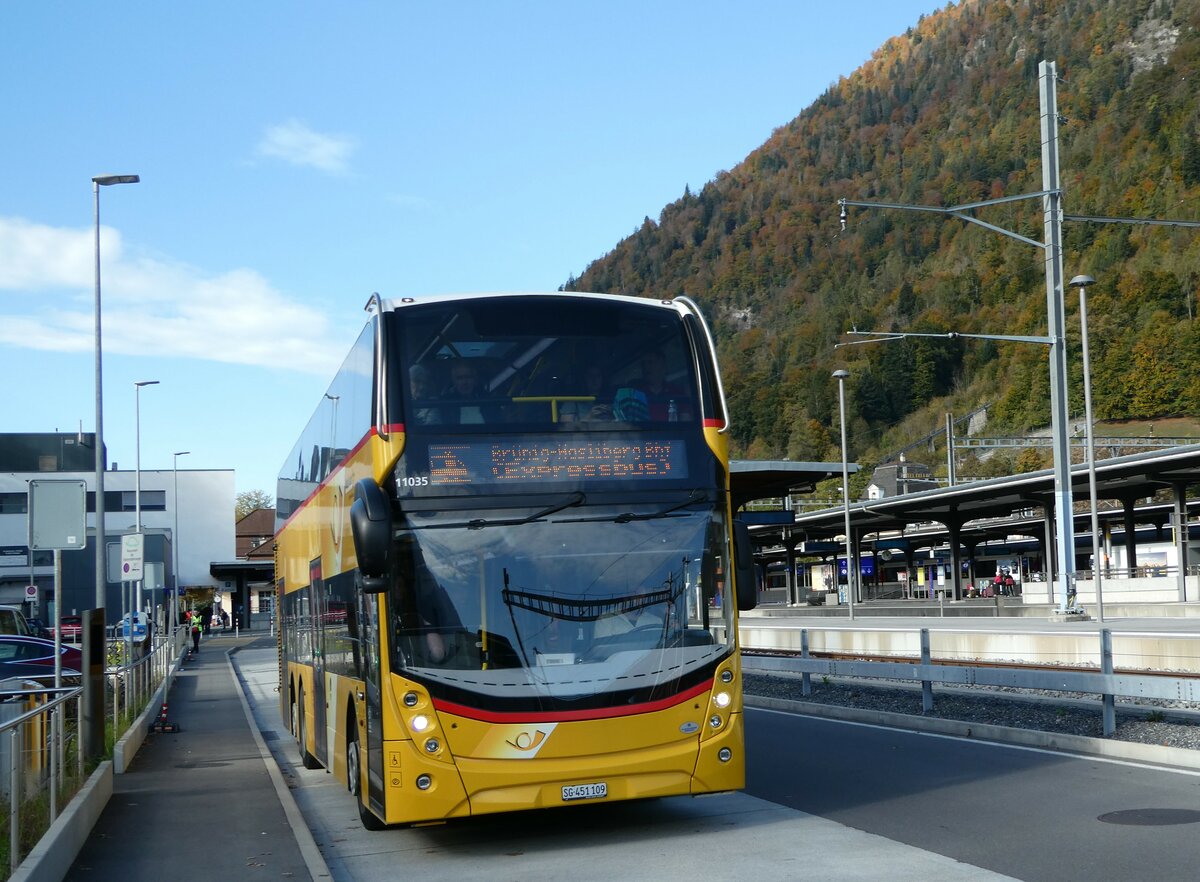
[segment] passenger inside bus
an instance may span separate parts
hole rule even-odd
[[[689,392],[683,387],[667,379],[667,359],[661,351],[651,351],[642,358],[641,377],[618,390],[614,399],[613,412],[616,419],[631,422],[692,420],[692,409]]]
[[[485,403],[478,367],[468,358],[459,358],[452,363],[450,374],[451,384],[442,397],[451,404],[442,408],[445,421],[455,424],[465,425],[499,421],[500,415],[494,404]]]
[[[427,365],[417,364],[412,367],[409,372],[411,397],[415,405],[413,417],[415,423],[425,425],[440,423],[443,419],[438,408],[427,406],[428,402],[436,398],[433,369]]]
[[[574,395],[591,397],[591,401],[566,401],[558,408],[559,422],[573,422],[607,420],[612,419],[612,403],[613,392],[606,382],[603,369],[597,364],[591,364],[584,370],[581,383],[571,390]]]

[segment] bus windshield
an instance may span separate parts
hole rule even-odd
[[[659,498],[632,504],[589,504],[578,494],[565,496],[559,504],[472,511],[467,521],[460,510],[409,513],[396,536],[393,583],[389,592],[394,670],[426,684],[433,694],[483,709],[512,710],[603,707],[648,700],[665,686],[677,692],[682,682],[699,676],[729,652],[734,640],[731,603],[723,594],[728,562],[723,496],[717,505],[697,492],[671,502]]]

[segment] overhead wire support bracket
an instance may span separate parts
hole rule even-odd
[[[861,331],[853,329],[844,333],[849,336],[857,336],[871,338],[834,344],[834,348],[871,343],[888,342],[909,337],[926,337],[946,339],[968,338],[1051,345],[1056,342],[1054,337],[1025,335],[1001,335],[952,332],[899,332]]]
[[[1043,250],[1047,247],[1045,243],[995,225],[965,213],[983,207],[1031,199],[1043,198],[1048,196],[1061,197],[1061,190],[1045,190],[1037,192],[1004,197],[945,207],[839,199],[839,216],[843,231],[846,223],[848,206],[874,208],[880,208],[940,214],[950,216],[981,227]]]

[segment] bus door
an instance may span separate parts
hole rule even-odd
[[[365,683],[365,717],[366,733],[365,754],[362,758],[367,770],[367,801],[381,816],[385,813],[384,802],[382,715],[382,699],[380,657],[379,609],[380,595],[358,591],[361,649],[360,658],[361,662],[360,675]]]
[[[328,604],[326,596],[326,586],[322,576],[321,561],[319,557],[310,564],[311,593],[313,605],[311,618],[313,630],[312,635],[313,657],[313,687],[314,733],[315,755],[328,769],[329,765],[327,729],[327,686],[325,676],[326,663],[324,634],[328,611]]]

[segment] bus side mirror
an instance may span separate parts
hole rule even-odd
[[[753,545],[751,541],[748,525],[737,519],[733,520],[736,593],[737,607],[740,612],[754,609],[757,604],[757,588],[753,557]]]
[[[370,478],[364,478],[355,485],[355,499],[350,508],[351,530],[359,569],[362,576],[362,590],[370,595],[380,593],[386,590],[390,547],[392,543],[392,518],[390,504],[383,490]]]

